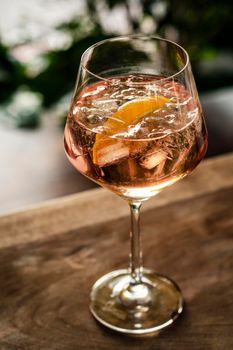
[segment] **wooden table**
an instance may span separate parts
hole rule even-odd
[[[90,289],[95,280],[103,274],[113,269],[127,266],[129,246],[128,237],[129,222],[127,205],[118,197],[103,189],[96,189],[41,204],[36,207],[0,217],[0,350],[74,350],[141,350],[178,350],[233,349],[233,288],[232,284],[233,262],[233,153],[224,156],[204,161],[194,173],[146,203],[142,212],[142,221],[144,260],[145,265],[173,278],[181,287],[186,303],[184,314],[173,326],[156,337],[144,338],[131,338],[111,332],[95,322],[88,309]]]

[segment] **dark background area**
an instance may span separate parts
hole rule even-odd
[[[189,53],[209,132],[209,146],[207,157],[233,151],[233,42],[231,38],[233,5],[231,0],[214,1],[210,0],[134,0],[87,0],[47,1],[39,0],[28,3],[22,0],[15,1],[11,7],[5,0],[0,5],[2,19],[9,18],[8,25],[0,26],[0,133],[2,144],[1,152],[2,170],[0,180],[2,197],[0,210],[13,209],[43,200],[84,190],[94,186],[91,182],[80,175],[67,163],[62,147],[62,130],[81,55],[85,49],[95,42],[112,36],[136,33],[159,35],[175,41],[184,46]]]

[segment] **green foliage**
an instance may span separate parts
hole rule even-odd
[[[7,49],[4,45],[0,43],[0,102],[5,100],[8,99],[12,92],[16,90],[18,86],[22,84],[25,80],[25,67],[13,58],[10,54],[9,49]]]
[[[199,89],[211,89],[232,84],[233,80],[233,62],[232,69],[228,69],[225,75],[223,71],[217,72],[215,68],[207,73],[199,67],[200,62],[213,61],[218,57],[219,53],[226,51],[232,55],[232,40],[230,39],[233,13],[232,0],[215,1],[211,0],[142,0],[134,3],[138,3],[141,10],[136,16],[132,8],[133,2],[128,0],[102,0],[101,3],[110,14],[117,6],[124,6],[127,19],[133,32],[141,32],[143,28],[143,21],[149,18],[157,29],[155,33],[152,29],[151,34],[158,34],[173,39],[174,33],[176,38],[187,49],[191,58]],[[68,34],[71,39],[70,45],[65,49],[53,50],[42,55],[47,65],[33,77],[29,75],[26,66],[12,58],[11,50],[0,43],[0,102],[11,101],[10,97],[17,93],[20,86],[24,85],[30,91],[40,94],[43,98],[43,106],[48,107],[59,101],[64,95],[71,91],[74,85],[81,55],[89,46],[96,42],[118,33],[105,32],[99,14],[99,1],[87,0],[87,14],[82,18],[77,16],[68,22],[60,25],[57,30]],[[17,124],[23,126],[37,125],[40,108],[18,118]]]
[[[61,97],[73,88],[77,74],[78,69],[80,60],[82,54],[88,47],[96,42],[105,38],[104,34],[98,33],[94,33],[78,41],[73,43],[71,47],[65,51],[61,50],[50,52],[46,55],[50,63],[47,69],[39,74],[36,79],[32,78],[27,80],[28,84],[32,90],[40,92],[44,97],[44,104],[47,108],[52,104],[57,102]]]
[[[181,0],[168,0],[168,11],[163,26],[169,23],[178,30],[182,44],[188,49],[193,61],[201,59],[206,55],[206,50],[214,49],[232,49],[232,40],[229,40],[229,33],[231,33],[232,9],[233,11],[232,1],[226,0],[219,1],[205,0],[186,0],[185,2]]]

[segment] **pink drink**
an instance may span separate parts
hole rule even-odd
[[[207,149],[207,136],[200,107],[194,100],[184,86],[177,82],[159,77],[144,75],[130,75],[126,76],[116,76],[103,81],[85,86],[74,98],[67,120],[65,131],[65,149],[70,161],[78,171],[99,184],[126,198],[142,200],[151,197],[167,186],[172,184],[193,170],[202,159]],[[158,96],[165,101],[162,106],[137,117],[130,125],[122,123],[122,128],[111,130],[107,121],[117,116],[116,112],[131,101],[144,101],[153,97]],[[136,109],[137,105],[131,102],[130,107]],[[97,142],[101,143],[96,152]]]

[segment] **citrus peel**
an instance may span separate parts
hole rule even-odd
[[[111,160],[111,154],[112,156],[112,162],[109,162],[109,164],[114,162],[118,158],[122,158],[123,154],[125,156],[129,155],[129,150],[127,153],[127,146],[126,142],[116,138],[112,137],[115,134],[125,130],[136,121],[140,119],[145,115],[164,106],[170,100],[162,96],[152,96],[154,97],[143,98],[132,100],[120,106],[118,110],[114,113],[107,120],[104,124],[105,130],[105,134],[96,134],[95,142],[93,148],[93,160],[94,164],[101,166],[105,166],[107,159]],[[110,153],[106,160],[105,157],[108,152]]]

